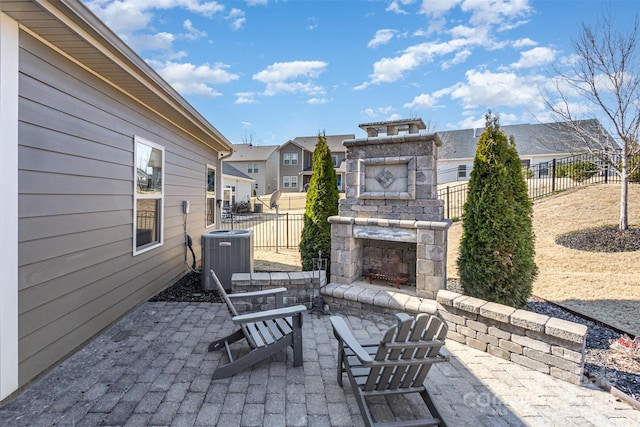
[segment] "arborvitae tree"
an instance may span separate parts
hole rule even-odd
[[[527,186],[522,174],[520,161],[513,136],[509,140],[499,126],[499,118],[486,114],[486,129],[480,137],[468,186],[468,197],[463,209],[463,230],[458,261],[458,267],[462,288],[467,295],[515,307],[526,306],[538,270],[534,260],[535,251],[532,224],[532,205],[528,195]]]
[[[312,174],[309,184],[306,200],[306,207],[304,217],[304,224],[300,246],[300,251],[303,270],[308,271],[313,270],[313,258],[318,258],[318,252],[322,251],[322,258],[329,258],[331,250],[331,225],[327,220],[328,216],[337,215],[339,195],[337,185],[337,179],[334,168],[331,153],[327,145],[326,138],[324,132],[318,134],[316,146],[312,156],[313,161]]]

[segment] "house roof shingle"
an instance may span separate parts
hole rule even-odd
[[[237,178],[246,180],[255,181],[255,179],[247,175],[238,169],[231,165],[227,163],[226,159],[225,161],[222,162],[222,171],[223,175],[231,176]]]
[[[278,149],[278,145],[264,145],[264,146],[248,144],[234,144],[234,153],[229,157],[224,160],[226,161],[235,162],[244,161],[266,161]]]
[[[569,144],[578,148],[586,145],[574,136],[566,124],[560,123],[544,123],[542,124],[524,124],[499,126],[508,137],[514,136],[517,150],[520,156],[549,155],[564,153],[569,153],[573,151],[566,146]],[[479,138],[484,131],[483,127],[473,129],[467,129],[437,132],[443,142],[443,148],[438,155],[440,159],[451,159],[474,158]],[[595,135],[599,135],[609,139],[609,144],[616,146],[611,137],[596,119],[578,121],[578,125],[587,129]]]
[[[346,150],[342,144],[343,140],[356,138],[354,134],[345,134],[343,135],[326,135],[326,139],[330,152],[343,152]],[[310,152],[314,152],[317,141],[317,135],[315,136],[311,136],[297,137],[289,141],[281,146],[282,147],[289,143],[293,143],[301,147]]]

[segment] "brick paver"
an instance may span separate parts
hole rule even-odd
[[[364,425],[346,378],[344,390],[336,383],[336,359],[337,345],[327,316],[305,315],[303,324],[304,340],[304,367],[292,368],[292,352],[281,353],[231,378],[212,381],[211,374],[225,354],[207,352],[208,342],[231,331],[233,326],[225,306],[219,304],[167,303],[145,303],[124,318],[0,409],[0,426],[64,425],[103,426],[109,425],[236,426],[359,426]],[[574,385],[449,340],[446,346],[453,355],[451,363],[434,365],[427,378],[433,399],[449,426],[569,426],[640,425],[640,413],[600,389]],[[403,419],[419,416],[426,410],[414,397],[394,397],[389,401],[382,400],[372,403],[373,412],[381,417]],[[358,339],[377,338],[392,324],[393,319],[371,316],[371,320],[345,315]],[[236,344],[235,351],[246,351],[246,344]]]

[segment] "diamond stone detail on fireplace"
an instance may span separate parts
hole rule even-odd
[[[388,188],[396,179],[396,178],[390,170],[386,168],[384,168],[375,178],[380,185],[384,188]]]

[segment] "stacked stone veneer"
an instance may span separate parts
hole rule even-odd
[[[323,271],[298,271],[298,272],[244,273],[234,273],[232,276],[232,293],[249,292],[283,287],[287,288],[287,292],[283,294],[284,304],[288,305],[303,304],[310,308],[314,296],[318,296],[320,287],[326,286],[327,282],[326,273]],[[275,302],[273,297],[267,298],[254,298],[242,301],[234,300],[234,305],[240,312],[249,311],[257,311],[275,308]]]
[[[370,137],[342,141],[347,150],[345,186],[345,198],[340,200],[337,215],[328,219],[331,224],[331,283],[350,284],[363,276],[365,248],[371,240],[383,241],[390,249],[395,242],[416,244],[416,262],[403,263],[402,268],[415,268],[415,271],[394,271],[390,273],[408,273],[416,286],[416,293],[422,297],[435,298],[437,291],[445,287],[446,267],[446,239],[450,221],[444,219],[443,200],[437,200],[437,169],[436,148],[441,144],[437,135],[413,133],[378,136],[377,132],[370,132]],[[386,130],[395,129],[393,124],[386,124]],[[399,266],[388,266],[393,269]]]
[[[467,296],[441,289],[436,296],[441,316],[447,321],[449,329],[447,338],[524,366],[579,385],[583,374],[587,327],[583,325]]]

